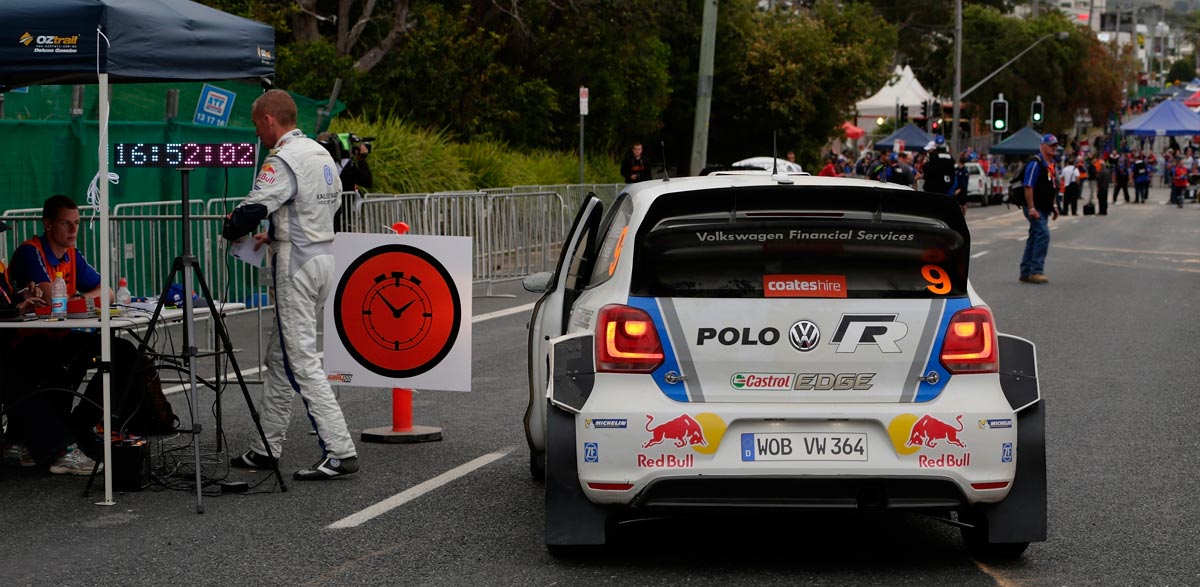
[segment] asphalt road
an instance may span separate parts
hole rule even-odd
[[[1020,562],[981,564],[969,558],[955,530],[929,519],[907,515],[812,515],[738,519],[652,520],[621,528],[621,546],[581,559],[555,560],[542,547],[542,486],[531,481],[521,421],[526,401],[525,348],[527,310],[474,324],[472,393],[422,392],[415,397],[416,424],[443,427],[444,441],[417,445],[358,444],[363,470],[351,478],[321,483],[292,482],[289,473],[320,457],[305,417],[295,413],[282,461],[289,491],[205,497],[205,514],[195,513],[195,496],[185,490],[152,490],[118,495],[116,507],[95,506],[103,491],[82,498],[83,480],[5,467],[0,492],[0,585],[463,585],[689,584],[814,585],[1200,585],[1200,505],[1200,445],[1196,331],[1200,281],[1200,204],[1180,210],[1163,205],[1167,192],[1155,188],[1150,205],[1118,205],[1105,217],[1065,217],[1053,223],[1047,285],[1021,284],[1016,277],[1026,224],[1019,214],[1002,206],[968,209],[973,241],[972,282],[994,311],[999,329],[1037,343],[1042,389],[1047,402],[1050,540],[1030,547]],[[388,390],[341,388],[340,400],[353,433],[391,422]],[[243,449],[254,431],[240,390],[223,393],[224,433],[234,451]],[[256,367],[252,315],[229,321],[244,369]],[[328,526],[398,495],[429,490],[355,526],[333,530]],[[475,298],[475,316],[528,304],[533,298],[508,284],[515,298]],[[225,476],[224,456],[213,454],[203,470],[210,479]],[[205,415],[204,451],[215,450],[212,417]],[[266,474],[233,472],[228,478],[256,482]],[[174,483],[188,480],[193,465],[180,463]],[[178,414],[188,411],[183,393],[170,396]],[[200,403],[208,414],[214,395],[205,392]],[[253,491],[274,488],[268,480]]]

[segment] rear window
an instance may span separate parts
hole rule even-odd
[[[800,218],[750,222],[706,221],[661,226],[642,234],[635,247],[634,272],[631,293],[638,296],[756,298],[769,297],[858,298],[922,298],[966,295],[968,246],[959,232],[930,223]]]

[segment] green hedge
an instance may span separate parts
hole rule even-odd
[[[427,193],[440,191],[473,190],[524,185],[578,184],[578,156],[573,153],[547,151],[519,152],[500,141],[479,140],[468,143],[457,143],[446,131],[435,131],[420,127],[389,115],[370,120],[364,117],[340,117],[332,122],[330,130],[336,133],[350,132],[363,137],[375,137],[369,162],[376,183],[370,191],[378,193]],[[620,183],[619,163],[606,155],[588,157],[585,171],[587,183]]]

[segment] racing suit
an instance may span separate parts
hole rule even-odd
[[[333,276],[334,215],[340,204],[341,183],[334,162],[325,149],[295,128],[282,136],[268,156],[255,181],[253,190],[226,220],[223,235],[232,240],[251,232],[263,218],[269,217],[276,324],[268,343],[261,413],[261,424],[273,456],[279,457],[291,414],[292,393],[299,393],[318,436],[323,455],[341,460],[357,455],[344,418],[319,359],[316,337],[318,313],[328,296]],[[251,450],[266,455],[266,449],[257,437],[251,443]]]

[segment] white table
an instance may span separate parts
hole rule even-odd
[[[35,320],[19,321],[0,321],[0,329],[100,329],[101,320],[99,316],[84,318],[68,318],[55,320],[47,317],[39,317]],[[111,328],[126,330],[148,325],[153,312],[148,310],[125,308],[125,315],[110,317]],[[159,320],[163,325],[181,322],[184,316],[183,309],[163,307]],[[223,314],[230,312],[243,310],[246,306],[242,303],[216,303],[219,312]],[[193,315],[197,318],[206,317],[211,313],[206,305],[193,307]]]

